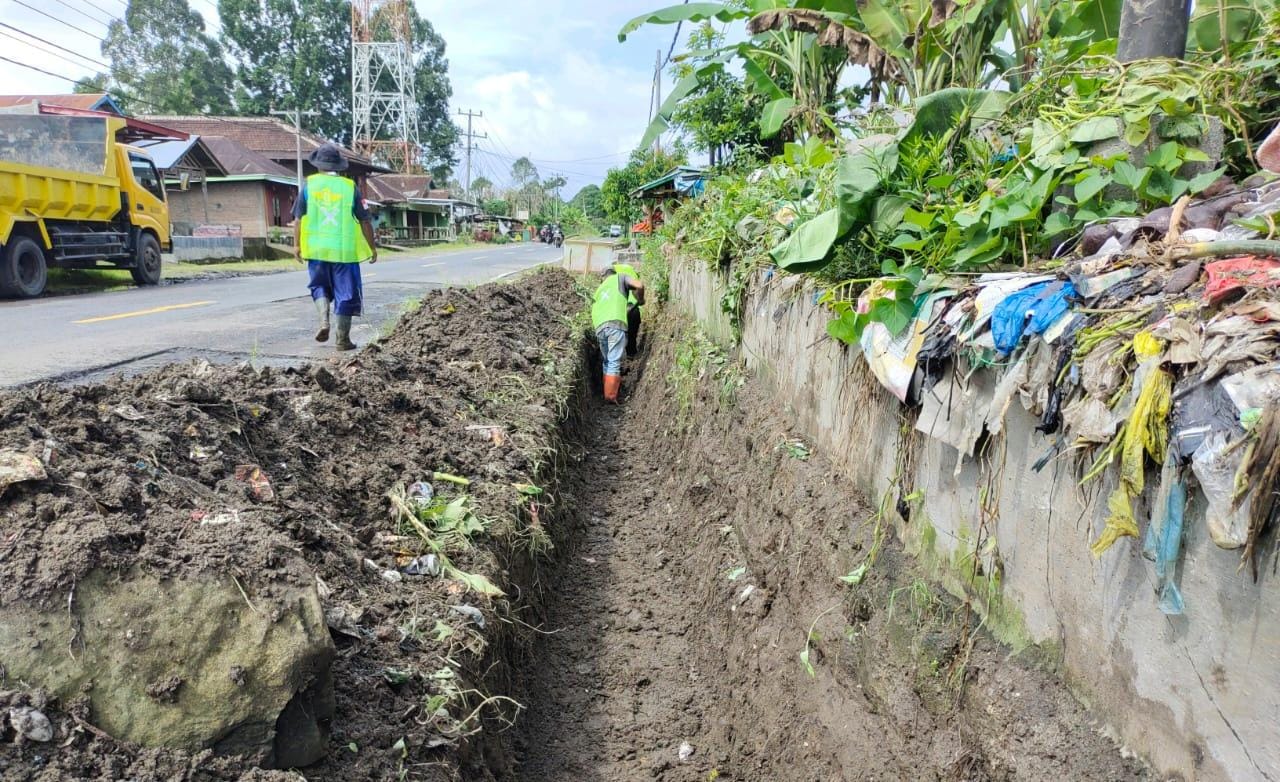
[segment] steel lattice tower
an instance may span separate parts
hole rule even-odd
[[[415,72],[408,0],[352,0],[353,149],[398,172],[419,174],[422,170],[418,130],[418,109],[414,87]]]

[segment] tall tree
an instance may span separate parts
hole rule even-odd
[[[748,91],[743,79],[725,70],[716,70],[698,80],[698,85],[673,111],[670,121],[671,126],[683,132],[695,148],[706,152],[712,165],[719,163],[739,145],[760,143],[758,120],[765,101]],[[690,32],[686,52],[673,66],[674,75],[679,79],[689,77],[712,60],[705,52],[717,50],[724,45],[725,36],[707,21]]]
[[[593,219],[601,219],[605,217],[605,213],[600,186],[593,184],[589,184],[582,188],[573,198],[570,203],[574,206],[582,210],[587,217]]]
[[[350,4],[344,0],[218,0],[224,38],[236,64],[236,105],[243,114],[263,114],[273,108],[314,110],[321,113],[308,121],[308,127],[325,137],[347,144],[351,141],[352,120]],[[447,181],[456,159],[453,149],[459,132],[449,116],[448,102],[452,94],[444,42],[430,23],[410,5],[416,70],[415,81],[422,165],[439,181]]]
[[[682,152],[673,152],[645,147],[633,151],[625,167],[609,169],[601,189],[601,196],[606,216],[614,222],[629,225],[639,220],[644,215],[640,203],[630,198],[630,193],[640,186],[665,174],[676,166],[687,162]]]
[[[236,106],[241,114],[265,115],[272,109],[318,111],[319,115],[306,119],[305,127],[327,138],[349,144],[351,131],[351,86],[350,5],[342,0],[218,0],[224,40],[236,66]]]
[[[511,171],[512,179],[514,183],[519,189],[537,181],[539,174],[537,168],[528,157],[522,157],[513,162]]]
[[[428,20],[419,16],[415,5],[410,2],[409,7],[412,16],[413,36],[416,64],[415,92],[419,108],[419,140],[423,148],[423,165],[438,179],[443,179],[451,172],[457,160],[455,151],[460,132],[450,115],[449,101],[452,96],[452,89],[448,74],[448,61],[446,57],[446,44]]]
[[[485,177],[481,176],[475,178],[472,182],[472,195],[481,201],[492,199],[494,188],[493,183]]]
[[[101,48],[110,65],[110,79],[113,90],[132,112],[169,114],[228,113],[232,107],[231,92],[233,76],[225,62],[221,45],[206,33],[203,17],[191,9],[186,0],[129,0],[124,16],[111,22]]]

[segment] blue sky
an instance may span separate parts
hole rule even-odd
[[[647,122],[654,57],[659,47],[665,53],[675,29],[651,27],[632,35],[624,45],[617,42],[616,31],[631,17],[665,4],[668,0],[414,0],[423,16],[429,18],[446,41],[454,92],[453,109],[484,111],[475,131],[489,134],[474,159],[473,176],[482,174],[501,185],[509,178],[511,159],[528,155],[543,174],[562,173],[569,181],[566,198],[588,183],[599,183],[610,166],[619,164],[639,139]],[[98,39],[105,34],[107,19],[123,12],[126,0],[64,0],[65,5],[41,0],[22,0],[56,18],[47,18],[13,0],[0,0],[0,21],[71,51],[62,51],[27,39],[7,27],[0,27],[0,55],[58,75],[45,75],[0,59],[0,93],[55,93],[71,91],[71,82],[59,77],[84,78],[101,69],[83,58],[101,59]],[[215,0],[188,0],[216,28]]]

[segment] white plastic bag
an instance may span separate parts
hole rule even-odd
[[[1216,545],[1225,549],[1234,549],[1243,546],[1246,542],[1249,525],[1250,498],[1246,498],[1235,512],[1231,510],[1236,475],[1246,449],[1242,446],[1229,451],[1230,439],[1226,432],[1215,432],[1210,434],[1192,456],[1192,468],[1208,503],[1206,518],[1211,538]]]

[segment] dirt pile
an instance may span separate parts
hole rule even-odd
[[[646,362],[623,383],[632,393],[623,408],[596,406],[583,448],[561,487],[566,541],[558,547],[561,564],[541,636],[522,678],[530,710],[524,722],[521,780],[931,780],[1146,779],[1146,771],[1120,754],[1058,680],[1015,658],[981,631],[963,609],[925,582],[882,525],[878,537],[874,511],[789,425],[778,405],[711,345],[668,323],[656,330]],[[882,542],[874,565],[859,569],[878,538]]]
[[[331,640],[332,720],[310,718],[322,731],[323,761],[307,770],[308,779],[388,779],[404,772],[414,779],[484,778],[484,741],[467,737],[488,721],[500,726],[515,716],[514,701],[486,695],[489,643],[504,643],[519,619],[497,589],[519,592],[518,580],[549,542],[537,509],[563,405],[579,382],[581,329],[571,320],[583,304],[567,275],[544,272],[516,285],[434,292],[382,343],[323,365],[287,370],[182,365],[134,378],[78,388],[39,387],[0,396],[0,448],[39,460],[47,477],[12,484],[0,496],[0,611],[28,612],[51,630],[43,645],[50,655],[79,661],[98,653],[88,642],[118,636],[112,685],[91,674],[54,695],[30,679],[7,675],[0,657],[0,712],[33,707],[49,715],[56,735],[49,744],[20,738],[16,722],[0,720],[0,779],[266,779],[277,773],[252,770],[265,755],[218,755],[221,727],[203,738],[204,751],[140,746],[110,737],[103,727],[121,724],[110,691],[122,691],[160,713],[196,712],[215,698],[192,661],[130,635],[130,619],[95,636],[89,629],[104,623],[85,598],[90,587],[151,583],[132,598],[139,624],[163,617],[164,585],[211,582],[236,599],[216,601],[218,613],[188,616],[191,637],[217,626],[243,640],[292,620],[304,595],[317,596]],[[280,676],[218,657],[228,688],[253,687],[256,676],[280,687]],[[296,698],[262,739],[269,743],[299,704]],[[294,688],[325,687],[322,670]]]

